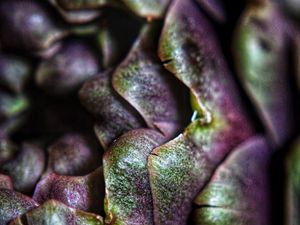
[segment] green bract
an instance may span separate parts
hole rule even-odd
[[[300,174],[298,141],[290,152],[286,151],[300,134],[300,38],[298,4],[295,0],[61,0],[0,0],[0,225],[271,225],[285,220],[286,225],[299,225]],[[282,163],[286,159],[286,176],[282,172]],[[287,193],[283,200],[283,189]]]
[[[49,200],[39,207],[30,211],[24,215],[26,223],[29,225],[41,224],[48,225],[57,225],[55,224],[67,225],[71,224],[78,225],[102,225],[103,221],[101,217],[97,215],[70,208],[63,204],[58,201],[53,200]],[[17,218],[9,224],[11,225],[23,225],[22,218]]]
[[[241,18],[239,26],[237,27],[236,36],[233,47],[235,55],[236,65],[241,82],[253,101],[271,137],[276,144],[283,144],[293,131],[294,121],[293,109],[286,106],[292,103],[292,91],[289,84],[290,80],[289,67],[291,65],[288,59],[288,41],[289,25],[280,13],[279,9],[274,5],[269,2],[262,6],[249,5]]]

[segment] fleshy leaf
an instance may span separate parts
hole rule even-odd
[[[153,148],[163,143],[164,137],[156,131],[148,129],[136,129],[123,135],[115,141],[105,153],[103,163],[106,192],[105,204],[106,218],[106,224],[129,224],[145,224],[143,225],[153,224],[153,214],[152,199],[148,175],[147,163],[147,159]]]
[[[11,160],[1,166],[0,169],[1,172],[8,175],[12,178],[15,190],[24,193],[30,193],[34,188],[44,169],[45,163],[44,153],[41,149],[36,146],[32,144],[23,144],[21,149],[17,155]]]
[[[101,156],[99,147],[95,142],[95,141],[82,135],[76,134],[67,134],[59,139],[52,145],[48,149],[49,160],[48,161],[47,173],[53,172],[61,175],[76,176],[80,176],[85,175],[91,172],[101,165]]]
[[[167,15],[162,33],[160,38],[159,49],[159,56],[165,67],[187,86],[191,89],[192,101],[194,109],[197,110],[199,115],[204,123],[209,122],[213,119],[210,111],[217,102],[214,98],[220,97],[217,93],[226,92],[227,95],[235,97],[230,102],[238,101],[232,85],[232,78],[225,63],[213,30],[206,17],[197,8],[194,3],[190,1],[181,2],[177,0],[172,5]]]
[[[104,68],[108,68],[113,65],[119,60],[120,56],[117,39],[112,33],[109,27],[104,25],[97,35],[97,41],[99,44],[99,49],[100,47],[102,53],[103,63]]]
[[[138,35],[141,27],[141,21],[126,11],[122,10],[113,10],[106,13],[106,17],[104,17],[101,25],[101,29],[99,29],[97,37],[97,42],[100,50],[102,54],[103,64],[104,68],[110,68],[114,66],[118,63],[125,58],[132,44]]]
[[[275,6],[271,2],[261,5],[250,5],[245,11],[241,18],[240,24],[237,28],[236,37],[234,41],[234,50],[236,66],[238,70],[239,77],[244,87],[254,104],[261,118],[268,133],[276,144],[283,144],[294,130],[293,106],[291,88],[289,84],[289,69],[287,37],[287,29],[288,25],[286,21]]]
[[[199,120],[196,120],[186,129],[184,133],[173,140],[155,149],[149,158],[148,162],[150,177],[150,181],[154,204],[154,216],[156,224],[185,224],[191,209],[191,203],[197,193],[201,190],[212,174],[215,169],[223,158],[236,146],[252,134],[248,127],[243,130],[239,130],[241,123],[227,122],[231,125],[218,124],[214,124],[203,126]]]
[[[38,206],[38,204],[33,200],[27,196],[9,189],[0,189],[0,200],[1,198],[0,205],[0,224],[2,225],[6,225],[8,222],[17,217]]]
[[[193,214],[194,224],[225,225],[231,224],[238,225],[263,225],[270,224],[269,217],[269,197],[268,173],[270,154],[271,152],[264,138],[259,136],[249,139],[235,149],[233,151],[221,166],[217,169],[209,182],[206,186],[199,194],[194,201],[198,207]]]
[[[54,19],[46,9],[43,4],[38,1],[30,0],[1,0],[0,5],[0,18],[1,22],[0,29],[0,35],[2,43],[6,46],[11,46],[11,47],[34,51],[39,51],[45,49],[49,47],[55,42],[65,36],[67,33],[61,26],[56,23]]]
[[[89,213],[71,208],[58,201],[54,200],[49,200],[42,205],[35,209],[34,209],[27,213],[22,217],[18,218],[10,223],[10,225],[36,225],[38,224],[49,225],[103,225],[103,220],[101,216],[95,214]],[[27,223],[23,223],[24,220]]]
[[[120,7],[119,1],[111,0],[56,0],[49,0],[56,8],[66,21],[70,23],[76,23],[83,24],[91,21],[95,19],[101,15],[102,13],[101,9],[104,7]]]
[[[5,93],[0,91],[0,122],[2,118],[3,119],[11,118],[25,111],[29,106],[29,103],[28,98],[22,95],[13,95]]]
[[[0,133],[0,166],[1,166],[5,163],[10,160],[15,156],[18,151],[18,150],[17,146],[14,145],[6,136],[6,135],[1,132]]]
[[[105,149],[106,149],[111,142],[124,133],[135,128],[139,128],[144,126],[143,120],[139,116],[137,112],[124,100],[113,90],[111,83],[111,71],[107,71],[86,82],[81,89],[79,93],[80,100],[87,110],[95,116],[97,120],[97,124],[95,127],[95,131],[100,142]]]
[[[218,21],[221,22],[225,22],[226,20],[226,13],[223,4],[221,0],[197,0],[197,1],[200,5],[202,7],[214,18]]]
[[[156,52],[152,50],[157,48],[159,29],[158,23],[153,23],[147,25],[143,28],[139,37],[132,48],[127,57],[116,70],[113,76],[113,85],[116,91],[132,105],[143,117],[147,123],[148,127],[160,130],[166,137],[171,138],[177,133],[180,127],[180,110],[178,104],[176,104],[176,89],[173,88],[175,83],[172,76],[168,71],[164,69],[156,54]]]
[[[239,93],[235,93],[236,87],[219,51],[217,42],[214,37],[214,33],[210,27],[207,20],[195,6],[193,2],[188,0],[184,1],[178,0],[172,5],[166,19],[160,41],[160,56],[166,67],[190,88],[192,93],[194,106],[200,115],[198,119],[194,120],[186,129],[182,135],[154,150],[148,160],[151,188],[154,204],[154,212],[155,224],[185,224],[191,209],[191,202],[209,179],[215,169],[225,156],[234,148],[252,135],[254,130],[239,97]]]
[[[286,178],[286,224],[290,225],[299,224],[300,222],[300,215],[299,211],[300,203],[300,137],[298,137],[298,138],[293,145],[286,158],[286,164],[285,162],[286,172],[285,170]]]
[[[99,60],[97,56],[89,46],[80,41],[76,40],[72,40],[64,43],[61,49],[54,56],[47,60],[44,60],[38,67],[35,79],[38,85],[48,92],[56,94],[62,94],[70,92],[76,90],[82,83],[98,73],[100,69]]]
[[[1,52],[0,55],[0,82],[2,87],[2,85],[13,91],[19,93],[21,92],[25,84],[31,73],[31,67],[29,63],[25,58],[12,54],[5,53]]]
[[[66,10],[72,10],[89,9],[94,9],[103,6],[112,0],[55,0],[59,6]]]
[[[123,3],[131,10],[136,14],[139,16],[144,17],[150,20],[154,18],[155,19],[163,17],[164,14],[169,4],[172,0],[145,0],[141,1],[137,0],[122,0]]]
[[[13,185],[12,181],[10,177],[6,175],[0,174],[0,189],[8,189],[13,190]]]
[[[80,24],[86,23],[91,21],[95,19],[101,15],[101,12],[98,10],[91,9],[73,10],[65,10],[58,5],[56,1],[57,0],[49,0],[49,1],[57,10],[64,19],[66,21],[69,23]]]
[[[55,199],[67,205],[67,206],[85,211],[96,213],[103,213],[104,187],[104,183],[102,167],[93,172],[85,176],[63,176],[52,173],[43,178],[37,185],[33,197],[34,200],[41,204],[46,201],[51,199]]]

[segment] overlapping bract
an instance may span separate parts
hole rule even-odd
[[[294,91],[289,84],[291,79],[288,57],[288,46],[291,39],[300,59],[300,36],[293,37],[294,28],[275,4],[267,1],[251,1],[237,24],[233,46],[233,55],[238,77],[229,68],[225,59],[231,58],[221,45],[228,44],[225,40],[219,40],[211,19],[227,27],[226,13],[219,0],[147,0],[143,1],[127,0],[118,1],[110,0],[49,0],[65,21],[59,22],[48,12],[47,3],[30,0],[5,0],[0,2],[0,18],[5,22],[0,27],[0,40],[10,48],[28,52],[41,60],[35,75],[37,86],[66,100],[87,79],[79,91],[80,102],[95,119],[94,131],[104,150],[103,159],[100,151],[100,147],[84,135],[71,133],[63,136],[55,142],[51,138],[39,141],[43,147],[48,146],[48,153],[44,154],[37,146],[24,144],[21,148],[7,140],[8,127],[15,127],[15,120],[31,106],[22,92],[32,69],[26,60],[0,52],[0,80],[5,88],[0,94],[0,166],[0,212],[0,224],[57,224],[85,225],[92,224],[204,224],[265,225],[270,223],[269,210],[268,166],[273,147],[280,148],[294,133],[293,106]],[[293,165],[298,163],[295,155],[291,160],[287,170],[297,178],[289,177],[289,204],[292,213],[296,214],[298,190],[297,185],[298,173]],[[90,25],[98,29],[95,39],[88,37]],[[71,35],[84,35],[89,45],[76,39]],[[6,8],[14,9],[15,13],[7,13]],[[80,117],[71,123],[80,123]],[[190,93],[190,99],[182,97]],[[9,39],[13,36],[20,36],[14,40]],[[96,43],[97,49],[89,48]],[[68,35],[68,40],[60,41]],[[268,146],[268,141],[275,145]]]
[[[271,3],[267,3],[262,6],[260,5],[250,4],[244,13],[236,32],[236,36],[233,47],[235,55],[235,62],[241,82],[253,101],[270,136],[277,145],[283,144],[291,135],[294,130],[295,117],[293,107],[288,107],[293,104],[293,94],[290,82],[291,78],[290,71],[291,62],[289,62],[288,51],[288,39],[291,34],[290,26],[287,21],[281,13],[277,6]]]
[[[9,224],[12,225],[24,225],[23,220],[25,220],[28,225],[44,224],[45,225],[53,225],[57,224],[66,225],[72,224],[73,225],[103,225],[103,219],[98,215],[78,210],[68,207],[60,202],[53,200],[49,200],[40,206],[28,212],[21,217],[17,218]]]
[[[101,204],[101,201],[104,197],[104,193],[103,186],[104,188],[103,173],[102,168],[98,168],[98,169],[91,173],[84,176],[66,176],[58,175],[54,173],[48,175],[41,180],[37,185],[35,191],[32,198],[40,204],[48,200],[55,199],[73,208],[79,209],[84,211],[96,213],[98,214],[103,213],[103,204]]]
[[[235,191],[240,191],[239,201],[245,199],[245,207],[237,217],[216,207],[206,210],[204,214],[200,209],[195,212],[195,224],[201,223],[205,220],[207,224],[216,222],[212,216],[220,210],[222,211],[218,216],[218,222],[225,224],[229,221],[241,224],[264,224],[269,218],[267,214],[264,218],[263,213],[267,213],[268,205],[268,199],[262,196],[267,195],[268,185],[266,179],[268,162],[271,151],[263,139],[250,139],[257,132],[239,95],[239,90],[232,75],[229,71],[221,53],[211,25],[204,15],[200,12],[192,1],[174,1],[168,11],[159,41],[159,57],[166,68],[190,89],[192,106],[197,115],[183,133],[174,139],[154,149],[150,154],[148,150],[148,170],[145,176],[149,176],[153,205],[153,221],[147,220],[149,224],[185,224],[192,209],[192,202],[196,195],[205,187],[212,195],[222,193],[229,195]],[[150,128],[157,129],[169,137],[159,126],[153,126],[156,114],[155,106],[151,107],[152,101],[157,103],[161,102],[154,93],[168,93],[155,86],[164,84],[155,80],[154,58],[148,54],[148,46],[154,46],[149,38],[153,29],[153,22],[151,31],[150,25],[142,30],[140,37],[135,43],[125,59],[112,75],[113,88],[137,110]],[[258,158],[257,165],[263,168],[263,175],[259,176],[255,170],[243,171],[250,174],[255,182],[261,182],[260,186],[255,187],[249,183],[249,192],[241,192],[241,188],[237,183],[243,175],[238,174],[227,180],[221,182],[232,187],[228,191],[226,188],[214,189],[214,181],[210,179],[214,173],[218,174],[222,167],[215,172],[222,160],[231,152],[228,164],[239,166],[248,159],[251,164]],[[114,198],[114,193],[130,195],[127,188],[117,192],[115,187],[112,192],[106,193],[106,204],[111,205],[106,212],[109,223],[115,224],[119,223],[130,224],[131,219],[145,223],[142,202],[139,219],[132,208],[122,208],[119,204],[126,204],[125,199],[118,203]],[[282,129],[278,135],[282,140],[275,140],[279,145],[287,139],[293,131],[290,121],[279,119],[279,117],[288,118],[292,116],[291,108],[286,106],[285,110],[269,111],[268,116],[277,113],[274,117],[280,120],[271,124]],[[279,86],[278,98],[272,99],[276,107],[281,107],[282,96],[286,93],[286,98],[291,99],[291,95],[288,90],[288,77],[280,78],[284,74],[275,69],[278,79],[270,79],[272,86]],[[256,194],[255,188],[259,189],[261,214],[256,214],[253,209],[251,196]],[[135,141],[125,133],[121,138],[116,140],[106,154],[123,144]],[[118,185],[114,172],[105,174],[105,179],[109,185]],[[212,10],[221,10],[217,2],[199,2]],[[282,41],[280,34],[288,36],[288,30],[275,30],[278,42]],[[120,179],[131,174],[124,168],[118,168]],[[126,157],[122,158],[121,152],[115,165],[124,161]],[[141,153],[146,150],[142,144],[136,147]],[[222,11],[212,11],[220,20]],[[265,69],[271,66],[267,63],[258,61]],[[281,55],[281,51],[275,51],[273,57],[277,58]],[[152,93],[148,102],[143,93]],[[240,151],[238,146],[245,142],[246,147]],[[284,24],[284,19],[277,15],[278,22]],[[114,168],[112,164],[104,164],[104,168]],[[265,92],[262,97],[266,98],[272,94]],[[248,71],[243,68],[238,72],[242,74]],[[243,83],[247,82],[246,78],[240,77]],[[259,82],[260,77],[256,77],[254,81]],[[123,150],[131,151],[124,145]],[[274,58],[270,61],[277,65]],[[244,30],[248,26],[240,25]],[[102,131],[98,129],[98,137]],[[259,153],[255,146],[263,152]],[[237,203],[231,207],[239,207]],[[274,5],[266,6],[273,9]],[[263,69],[256,74],[262,74]],[[252,67],[251,62],[247,66]],[[158,72],[161,76],[164,72]],[[286,101],[286,105],[292,105]],[[267,129],[269,124],[265,123]],[[278,44],[277,49],[282,45]]]
[[[253,137],[248,140],[237,147],[214,173],[209,182],[199,194],[194,201],[197,206],[193,213],[194,224],[218,224],[223,225],[227,224],[246,225],[258,224],[256,225],[270,224],[270,216],[269,193],[268,174],[271,156],[271,152],[265,138],[261,137]]]
[[[149,180],[149,175],[147,165],[147,159],[153,148],[158,146],[163,143],[164,137],[156,131],[148,129],[136,129],[123,135],[114,143],[111,146],[104,155],[103,161],[106,195],[105,201],[106,221],[107,224],[148,224],[146,225],[154,224],[153,217],[153,207],[152,198]]]

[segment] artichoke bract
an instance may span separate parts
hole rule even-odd
[[[252,224],[270,224],[269,216],[268,189],[268,169],[270,160],[271,152],[266,141],[263,137],[253,137],[240,145],[232,152],[225,161],[215,172],[206,186],[198,195],[194,201],[198,207],[193,211],[195,224]],[[257,205],[259,205],[260,210],[257,210]]]
[[[24,143],[21,148],[18,154],[11,160],[7,162],[0,166],[1,173],[9,175],[12,178],[13,182],[14,189],[20,192],[24,193],[28,193],[32,192],[43,171],[45,162],[44,153],[40,148],[34,145],[28,143]]]
[[[106,221],[107,224],[154,224],[153,217],[153,206],[147,164],[147,159],[153,149],[164,141],[164,137],[159,133],[157,131],[144,129],[136,129],[121,136],[116,142],[111,145],[110,149],[105,152],[103,160],[104,174],[106,185],[106,199],[105,197]]]
[[[63,37],[66,33],[61,25],[56,23],[55,20],[47,10],[47,7],[42,5],[39,1],[26,0],[22,0],[16,1],[5,0],[0,2],[0,11],[1,27],[0,25],[1,40],[5,45],[17,48],[25,49],[33,51],[37,51],[42,50],[51,46],[54,42]]]
[[[298,1],[294,0],[225,0],[36,0],[0,0],[0,225],[230,225],[300,225],[300,158],[299,154],[300,116],[300,13]]]
[[[275,143],[284,143],[291,135],[293,131],[294,121],[293,108],[284,105],[291,105],[292,97],[292,93],[289,82],[289,73],[288,69],[289,65],[287,41],[289,30],[289,25],[275,5],[268,3],[263,6],[249,5],[245,11],[236,33],[236,38],[234,43],[235,61],[241,81],[247,91],[253,100],[269,134]]]
[[[13,186],[12,181],[10,177],[6,175],[0,174],[0,188],[5,189],[13,189]]]
[[[210,14],[218,21],[221,22],[225,22],[226,18],[226,14],[222,1],[218,0],[198,0],[198,3]]]
[[[7,224],[13,219],[34,208],[38,206],[38,205],[34,200],[29,197],[22,194],[14,191],[10,189],[3,188],[1,189],[0,190],[0,200],[1,198],[0,207],[0,218],[1,222],[0,224],[3,225]]]
[[[19,93],[22,91],[31,73],[32,73],[30,64],[26,58],[21,56],[16,55],[3,52],[1,52],[0,55],[0,78],[1,86],[3,86],[14,92]]]
[[[103,200],[104,194],[103,187],[101,190],[101,186],[104,187],[103,182],[103,174],[101,166],[100,168],[89,174],[85,176],[64,176],[58,175],[53,173],[48,175],[39,182],[36,187],[35,191],[33,195],[33,199],[39,203],[43,203],[49,199],[55,199],[60,201],[71,207],[90,212],[98,213],[103,212],[103,206],[97,202]]]
[[[79,134],[67,134],[60,138],[55,142],[48,148],[48,163],[47,168],[45,174],[53,172],[61,175],[76,176],[85,175],[91,172],[100,166],[102,162],[99,162],[101,155],[99,151],[98,152],[98,147],[94,140]]]
[[[99,59],[94,54],[90,47],[84,44],[79,41],[74,40],[64,43],[60,50],[49,59],[42,62],[38,68],[36,74],[36,79],[37,85],[49,92],[56,94],[67,93],[77,88],[86,80],[96,74],[100,71],[100,66],[98,62]]]
[[[89,22],[97,18],[101,13],[97,10],[92,10],[105,4],[107,2],[104,0],[102,4],[101,0],[100,1],[98,5],[98,1],[81,1],[73,0],[75,1],[55,0],[49,0],[50,3],[55,6],[57,10],[61,15],[64,19],[66,21],[70,23],[80,24]]]
[[[71,208],[58,201],[53,200],[49,200],[39,207],[29,212],[24,215],[26,223],[31,225],[40,224],[48,225],[61,224],[71,224],[78,225],[82,224],[91,225],[102,225],[104,220],[98,215],[93,214]],[[23,218],[17,218],[9,224],[12,225],[23,225]]]

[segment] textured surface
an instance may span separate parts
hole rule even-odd
[[[283,173],[283,161],[291,144],[299,134],[300,96],[300,23],[296,0],[0,0],[0,225],[104,225],[282,225],[285,215],[296,225],[300,222],[298,154],[292,151],[287,163],[287,177]],[[42,149],[38,151],[23,148],[28,143],[33,143]],[[287,186],[287,197],[282,195]]]
[[[148,129],[137,129],[127,133],[116,140],[105,154],[103,164],[106,189],[105,209],[106,213],[106,223],[109,224],[129,224],[127,225],[138,224],[149,225],[153,224],[153,216],[152,199],[148,175],[147,163],[147,159],[152,149],[161,144],[162,144],[164,137],[156,131]]]
[[[97,168],[101,163],[101,156],[99,146],[91,139],[79,134],[67,134],[60,138],[55,142],[48,148],[48,154],[49,156],[47,169],[46,173],[53,172],[62,175],[76,176],[85,175],[91,172]]]
[[[49,200],[39,207],[27,213],[21,218],[19,218],[9,224],[12,225],[24,225],[23,220],[26,221],[26,224],[31,225],[43,224],[44,225],[99,225],[103,225],[103,219],[99,215],[91,214],[93,213],[88,213],[70,208],[63,204],[59,202],[54,200]]]
[[[143,122],[136,111],[124,100],[114,91],[111,85],[111,71],[106,72],[101,74],[85,83],[81,89],[79,94],[81,102],[87,109],[90,112],[95,116],[98,122],[95,128],[98,138],[103,147],[107,148],[110,143],[118,137],[124,133],[132,129],[141,127],[145,126]]]
[[[167,61],[164,65],[191,89],[194,108],[198,111],[199,117],[188,126],[183,134],[166,144],[155,149],[149,159],[149,165],[151,188],[153,196],[155,224],[185,224],[191,208],[190,203],[210,177],[215,169],[228,152],[253,134],[253,130],[247,117],[237,93],[234,92],[235,86],[230,75],[227,70],[221,55],[217,48],[217,43],[206,19],[195,7],[193,1],[176,1],[172,6],[167,16],[160,41],[159,53],[162,61]]]
[[[163,133],[166,137],[171,138],[179,131],[180,125],[180,106],[176,102],[176,88],[174,80],[172,80],[172,74],[165,70],[161,64],[153,49],[155,49],[158,38],[159,24],[152,23],[151,25],[145,25],[131,50],[126,58],[116,70],[113,76],[113,85],[116,91],[132,105],[142,115],[148,126],[153,129],[157,129]]]
[[[40,204],[46,201],[51,199],[55,199],[60,201],[65,204],[73,208],[79,209],[84,211],[96,213],[103,213],[104,187],[103,172],[101,167],[93,172],[85,176],[62,176],[54,174],[50,174],[42,179],[37,185],[32,199],[36,200]]]
[[[9,221],[30,210],[38,206],[38,204],[33,200],[27,196],[24,195],[9,189],[0,189],[0,200],[1,198],[0,205],[0,225],[6,225]]]
[[[263,225],[270,224],[270,217],[268,193],[269,188],[268,181],[268,171],[271,152],[264,137],[254,137],[249,139],[235,149],[223,163],[217,169],[209,182],[196,198],[194,201],[198,207],[193,214],[194,224],[217,225]]]

